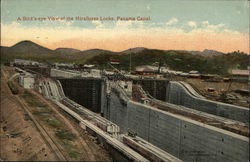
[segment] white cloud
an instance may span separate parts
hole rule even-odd
[[[97,26],[95,27],[97,28],[103,28],[104,26],[104,24],[100,21],[92,21],[91,23]]]
[[[20,21],[14,21],[10,23],[10,26],[13,27],[17,27],[21,25],[19,22]],[[1,24],[2,24],[2,23],[1,22]]]
[[[134,21],[117,21],[115,25],[115,27],[123,27],[121,28],[125,27],[129,27],[132,26],[133,22]]]
[[[130,28],[134,27],[139,28],[137,27],[142,28],[144,28],[144,22],[142,21],[118,21],[115,23],[115,27],[113,28],[122,28],[120,29],[126,28]]]
[[[221,28],[225,26],[225,24],[219,23],[221,24],[212,25],[208,25],[207,28],[216,29],[217,29]]]
[[[46,44],[56,42],[67,39],[80,38],[88,40],[89,39],[111,39],[121,37],[134,36],[139,37],[143,36],[154,37],[162,37],[162,35],[170,35],[174,37],[176,35],[190,35],[199,33],[206,34],[228,34],[241,35],[242,33],[228,29],[227,29],[225,24],[211,24],[207,21],[199,22],[190,21],[187,25],[193,27],[193,29],[188,31],[183,30],[183,27],[169,26],[166,27],[166,25],[149,27],[141,21],[117,21],[113,27],[107,27],[103,22],[99,21],[92,21],[91,23],[96,25],[96,28],[87,28],[77,27],[70,25],[65,25],[62,23],[69,23],[62,21],[60,26],[52,27],[48,27],[30,26],[28,27],[16,22],[13,22],[9,24],[5,24],[1,23],[1,28],[2,30],[1,35],[4,41],[5,39],[13,40],[24,40],[29,39],[31,40],[37,37],[47,37],[50,39],[40,39],[39,41]]]
[[[210,23],[207,21],[202,21],[201,24],[204,25],[208,25]]]
[[[221,24],[211,24],[207,23],[207,24],[202,26],[199,28],[196,29],[199,30],[206,32],[211,32],[209,33],[214,32],[222,32],[226,30],[223,30],[227,28],[225,28],[225,24],[219,23]],[[229,31],[228,29],[227,31]]]
[[[66,31],[72,34],[64,35],[64,37],[74,37],[80,34],[87,35],[92,35],[90,33],[103,33],[103,35],[107,35],[106,33],[110,33],[109,35],[112,35],[112,33],[125,33],[127,32],[136,34],[145,32],[150,33],[155,33],[155,34],[163,32],[164,33],[172,33],[179,34],[197,32],[195,31],[204,32],[210,32],[208,33],[215,32],[217,33],[222,32],[230,32],[234,33],[238,32],[227,29],[225,24],[219,23],[221,24],[211,24],[207,21],[198,22],[190,21],[186,24],[194,29],[190,31],[183,30],[183,27],[169,26],[165,27],[163,23],[162,26],[155,25],[150,27],[142,21],[117,21],[113,27],[107,27],[104,22],[98,21],[91,21],[92,24],[96,25],[96,28],[85,28],[77,27],[70,25],[72,22],[65,21],[61,21],[60,25],[56,27],[43,27],[43,28],[36,26],[32,26],[28,27],[21,24],[15,21],[9,24],[5,24],[1,23],[2,33],[7,36],[6,32],[13,33],[9,35],[14,37],[20,35],[29,35],[30,31],[26,33],[27,30],[41,33],[44,32],[45,34],[49,33],[47,36],[55,34],[61,35],[61,31]],[[173,22],[178,22],[173,17],[171,20],[173,24]]]
[[[197,23],[194,21],[190,21],[186,24],[189,26],[193,28],[196,28],[197,27]]]
[[[240,49],[247,51],[249,46],[248,38],[248,34],[226,29],[225,24],[215,24],[205,23],[205,26],[201,26],[202,22],[196,22],[196,28],[190,31],[184,31],[182,28],[173,26],[155,26],[150,28],[138,21],[122,21],[116,22],[115,26],[108,28],[106,26],[102,28],[86,28],[71,26],[65,26],[48,27],[30,26],[28,27],[18,23],[14,22],[10,24],[1,24],[1,44],[9,46],[21,40],[34,40],[38,43],[49,47],[51,44],[53,47],[66,46],[76,48],[77,41],[79,49],[99,48],[119,50],[139,46],[145,46],[149,48],[157,48],[162,49],[166,48],[166,44],[170,44],[170,47],[175,48],[174,46],[185,49],[196,49],[196,43],[186,43],[194,40],[196,42],[203,41],[203,46],[198,46],[201,49],[211,45],[209,48],[213,48],[212,44],[217,46],[217,44],[213,42],[224,42],[224,46],[219,46],[213,49],[221,50],[225,49],[229,50]],[[102,22],[94,21],[93,24],[99,25],[103,25]],[[134,28],[135,24],[139,27]],[[37,37],[40,37],[38,41]],[[66,44],[60,44],[64,42]],[[190,40],[188,41],[183,41],[184,40]]]
[[[226,25],[222,23],[218,24],[211,24],[207,21],[196,22],[194,21],[189,21],[187,24],[188,26],[194,28],[189,32],[200,32],[215,33],[228,31],[232,31],[228,29],[226,29]]]
[[[70,26],[73,22],[73,21],[59,20],[57,21],[59,22],[63,25]]]
[[[172,25],[177,23],[178,21],[178,19],[176,18],[171,18],[167,23],[166,21],[166,25]]]

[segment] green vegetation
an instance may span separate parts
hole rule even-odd
[[[10,89],[13,95],[14,94],[18,94],[19,92],[18,88],[12,81],[8,81],[7,83],[9,88],[10,88]]]
[[[79,151],[78,153],[77,150],[76,146],[71,142],[77,137],[69,131],[65,129],[60,129],[58,130],[57,130],[55,134],[57,138],[58,138],[63,141],[63,146],[71,158],[78,158],[80,154],[79,155]]]
[[[75,158],[75,159],[79,158],[80,154],[77,150],[76,146],[70,141],[68,140],[63,140],[63,146],[71,158]]]
[[[24,59],[37,61],[42,62],[46,62],[51,63],[55,62],[68,63],[83,63],[84,61],[84,59],[72,58],[67,58],[60,56],[56,55],[46,56],[41,56],[29,54],[24,55],[16,54],[5,54],[1,55],[1,64],[8,63],[12,61],[14,61],[14,59]]]
[[[49,125],[53,130],[57,139],[59,139],[60,143],[61,143],[65,150],[71,158],[75,158],[76,159],[80,157],[80,153],[77,150],[77,146],[73,144],[75,143],[73,142],[76,138],[76,135],[71,133],[66,127],[55,115],[52,111],[46,104],[41,102],[38,98],[29,92],[30,91],[25,90],[22,96],[28,105],[35,108],[32,111],[33,114],[36,115],[37,118],[45,124]]]
[[[56,119],[47,119],[47,123],[51,126],[55,128],[61,128],[63,125],[61,122]]]
[[[56,135],[59,139],[68,140],[72,141],[76,138],[74,134],[73,134],[67,130],[63,129],[60,129],[56,131]]]
[[[53,126],[51,127],[56,127],[58,125],[57,121],[54,121],[54,119],[49,120],[51,119],[49,117],[53,114],[51,110],[47,107],[47,105],[41,102],[36,96],[33,95],[28,91],[26,89],[22,95],[23,98],[28,105],[28,106],[33,107],[32,112],[32,114],[36,115],[37,118],[41,120],[46,122],[47,121],[49,125]]]
[[[46,107],[46,105],[38,100],[38,99],[29,92],[26,90],[25,90],[22,96],[28,105],[32,107]]]
[[[198,55],[193,55],[185,52],[173,51],[151,50],[146,49],[139,53],[132,53],[131,58],[132,70],[134,70],[136,66],[145,65],[154,65],[158,66],[160,62],[162,66],[166,66],[173,70],[180,71],[188,72],[192,70],[196,70],[202,73],[221,74],[227,74],[230,70],[235,68],[242,69],[247,69],[249,57],[250,56],[246,54],[241,52],[234,52],[223,55],[216,56],[210,57],[206,57]],[[91,58],[85,63],[94,64],[101,69],[106,68],[110,68],[107,63],[111,58],[120,60],[120,65],[116,68],[123,70],[129,70],[129,64],[130,56],[129,54],[125,55],[116,55],[102,54]]]
[[[149,49],[145,49],[137,53],[131,53],[131,62],[132,70],[134,70],[136,66],[145,65],[154,65],[158,66],[160,62],[164,66],[166,66],[173,70],[187,72],[191,70],[196,70],[202,73],[221,74],[227,74],[232,69],[247,69],[249,59],[249,55],[239,51],[236,51],[231,53],[209,57],[198,55],[193,55],[187,52],[183,51],[176,51],[172,50],[166,51]],[[16,58],[23,59],[27,59],[36,61],[52,63],[55,62],[69,63],[80,64],[92,64],[96,65],[99,69],[112,69],[107,63],[112,59],[120,59],[120,65],[115,67],[121,70],[129,70],[130,58],[130,54],[112,53],[107,52],[91,57],[86,57],[79,55],[73,55],[69,57],[65,55],[52,54],[44,56],[42,55],[37,55],[27,54],[23,55],[13,54],[5,54],[1,56],[1,63],[12,61]]]

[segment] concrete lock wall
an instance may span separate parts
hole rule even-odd
[[[137,83],[141,85],[143,89],[147,92],[152,96],[157,99],[165,101],[166,97],[166,84],[170,81],[166,80],[162,80],[150,79],[137,79],[133,81],[134,84],[138,84]]]
[[[65,71],[57,69],[51,69],[50,74],[51,77],[61,77],[66,78],[79,77],[80,75],[80,73],[75,73],[67,71]]]
[[[169,102],[175,104],[180,105],[191,108],[201,111],[216,115],[235,120],[243,122],[249,125],[249,110],[250,109],[239,106],[232,105],[214,101],[209,100],[202,97],[198,96],[195,94],[193,89],[189,87],[187,87],[179,82],[172,81],[167,83],[166,88],[166,100],[164,101]]]
[[[46,76],[50,76],[51,68],[47,67],[39,67],[29,66],[25,66],[25,69],[29,69],[30,70],[38,73]]]
[[[96,79],[90,78],[92,79],[59,79],[60,83],[61,82],[64,92],[66,96],[74,101],[79,104],[95,112],[100,113],[101,109],[101,81],[100,79]]]
[[[139,83],[143,88],[146,91],[152,96],[157,99],[171,103],[184,106],[187,107],[201,111],[215,115],[221,116],[227,118],[243,122],[249,125],[249,109],[244,107],[227,104],[206,99],[202,96],[197,93],[189,84],[175,81],[160,80],[148,79],[139,79],[134,81],[134,83]]]
[[[160,148],[185,161],[195,161],[199,162],[208,161],[214,162],[215,161],[235,161],[239,162],[248,161],[249,155],[249,142],[248,138],[217,128],[200,123],[199,122],[175,115],[138,103],[128,100],[127,105],[123,104],[115,93],[111,93],[109,107],[105,107],[110,110],[104,113],[104,117],[108,117],[108,119],[120,126],[122,132],[132,131],[142,138],[146,140]]]
[[[101,112],[104,117],[120,126],[121,132],[125,133],[129,131],[136,133],[140,137],[160,148],[185,161],[196,161],[200,162],[207,161],[238,161],[248,161],[249,155],[249,138],[242,136],[192,120],[156,109],[146,105],[127,100],[116,91],[113,88],[109,96],[106,91],[107,87],[106,83],[101,80],[90,78],[92,79],[60,79],[66,96],[67,96],[76,102],[96,112]],[[180,104],[191,104],[186,107],[189,107],[195,105],[202,108],[200,111],[206,111],[209,113],[214,114],[220,112],[219,115],[232,117],[234,112],[237,119],[241,114],[241,112],[237,113],[234,109],[228,109],[228,105],[220,103],[218,106],[216,102],[210,101],[204,102],[204,98],[199,97],[193,92],[188,91],[180,85],[166,82],[166,99],[170,102],[174,102]],[[99,104],[98,109],[92,108],[94,102]],[[90,105],[86,105],[86,101],[91,100]],[[99,96],[93,100],[91,99],[94,96]],[[93,84],[95,89],[93,94]]]

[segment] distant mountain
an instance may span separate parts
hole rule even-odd
[[[31,41],[25,40],[26,41],[22,41],[10,47],[1,46],[1,53],[4,55],[9,55],[16,56],[18,55],[24,57],[43,57],[41,56],[50,57],[70,58],[73,59],[85,59],[93,57],[100,54],[115,54],[116,52],[109,51],[107,50],[97,49],[93,49],[81,51],[77,49],[69,48],[58,48],[54,50],[49,49],[39,45]]]
[[[56,53],[61,54],[74,54],[78,52],[79,52],[81,51],[76,49],[70,48],[58,48],[54,50]]]
[[[186,51],[194,55],[199,55],[207,57],[217,56],[226,54],[215,50],[204,49],[206,50],[200,51]]]
[[[30,59],[39,61],[44,62],[44,61],[53,62],[62,62],[94,64],[98,67],[103,68],[109,68],[108,62],[113,58],[120,60],[121,64],[119,65],[121,69],[128,70],[130,69],[130,54],[133,54],[132,61],[132,69],[137,66],[144,65],[152,65],[159,61],[161,61],[171,69],[178,71],[189,72],[187,71],[196,70],[202,73],[217,74],[227,74],[229,69],[231,69],[235,67],[239,67],[239,69],[246,69],[248,65],[249,55],[239,52],[233,52],[225,55],[225,57],[215,57],[218,56],[224,55],[224,53],[213,50],[194,51],[176,50],[166,50],[150,49],[142,47],[133,48],[119,52],[115,52],[107,50],[97,49],[93,49],[81,51],[76,49],[68,48],[60,48],[53,50],[46,48],[35,43],[30,41],[22,41],[10,47],[1,46],[1,63],[6,63],[16,58]],[[216,64],[213,63],[216,61]]]
[[[69,48],[58,48],[54,50],[49,49],[45,47],[39,45],[31,41],[26,40],[18,43],[10,47],[1,46],[1,53],[7,54],[28,55],[39,55],[39,56],[43,55],[47,56],[52,54],[57,55],[68,58],[68,57],[72,58],[76,57],[77,58],[90,58],[100,54],[120,54],[118,55],[125,54],[136,53],[140,53],[146,50],[151,50],[146,48],[142,47],[131,48],[120,52],[115,52],[107,50],[97,49],[93,49],[81,51],[77,49]],[[199,55],[207,57],[223,55],[224,53],[213,50],[206,49],[202,51],[190,51],[178,50],[181,52],[194,54],[192,55]],[[166,50],[161,50],[164,51],[168,51]]]
[[[111,51],[107,50],[97,49],[89,49],[91,50],[86,50],[75,53],[76,58],[77,57],[86,58],[90,58],[96,56],[100,54],[116,54],[116,52]]]
[[[4,46],[0,46],[1,48],[1,54],[6,53],[9,47]]]
[[[1,55],[18,57],[27,58],[32,58],[45,59],[52,58],[56,60],[60,59],[61,60],[86,60],[92,58],[101,54],[106,55],[120,55],[135,54],[139,55],[142,54],[147,54],[155,52],[156,53],[166,53],[170,52],[187,54],[188,53],[195,55],[198,55],[206,57],[217,56],[225,54],[214,50],[210,50],[206,49],[202,51],[198,51],[172,50],[158,50],[150,49],[142,47],[131,48],[120,52],[115,52],[107,50],[99,49],[81,50],[70,48],[58,48],[54,50],[49,49],[31,41],[26,40],[18,43],[10,47],[1,46]]]
[[[26,41],[22,41],[10,47],[6,47],[2,48],[2,47],[0,48],[4,50],[3,52],[7,54],[11,54],[30,55],[50,55],[55,53],[54,51],[47,48],[41,46],[31,41],[25,40]]]
[[[80,52],[87,54],[92,54],[103,53],[101,54],[106,53],[115,53],[115,52],[107,50],[99,49],[92,49],[88,50],[85,50]]]
[[[123,54],[137,53],[138,53],[148,48],[140,47],[135,47],[137,48],[132,48],[119,52]]]

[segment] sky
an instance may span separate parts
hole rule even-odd
[[[198,50],[211,49],[226,52],[230,52],[238,50],[249,53],[249,1],[245,0],[204,0],[202,1],[194,0],[125,0],[24,0],[1,0],[1,46],[11,46],[20,41],[25,40],[30,40],[47,47],[53,49],[61,47],[68,48],[74,48],[82,50],[97,48],[115,51],[120,51],[136,47],[142,47],[158,49],[175,50]]]

